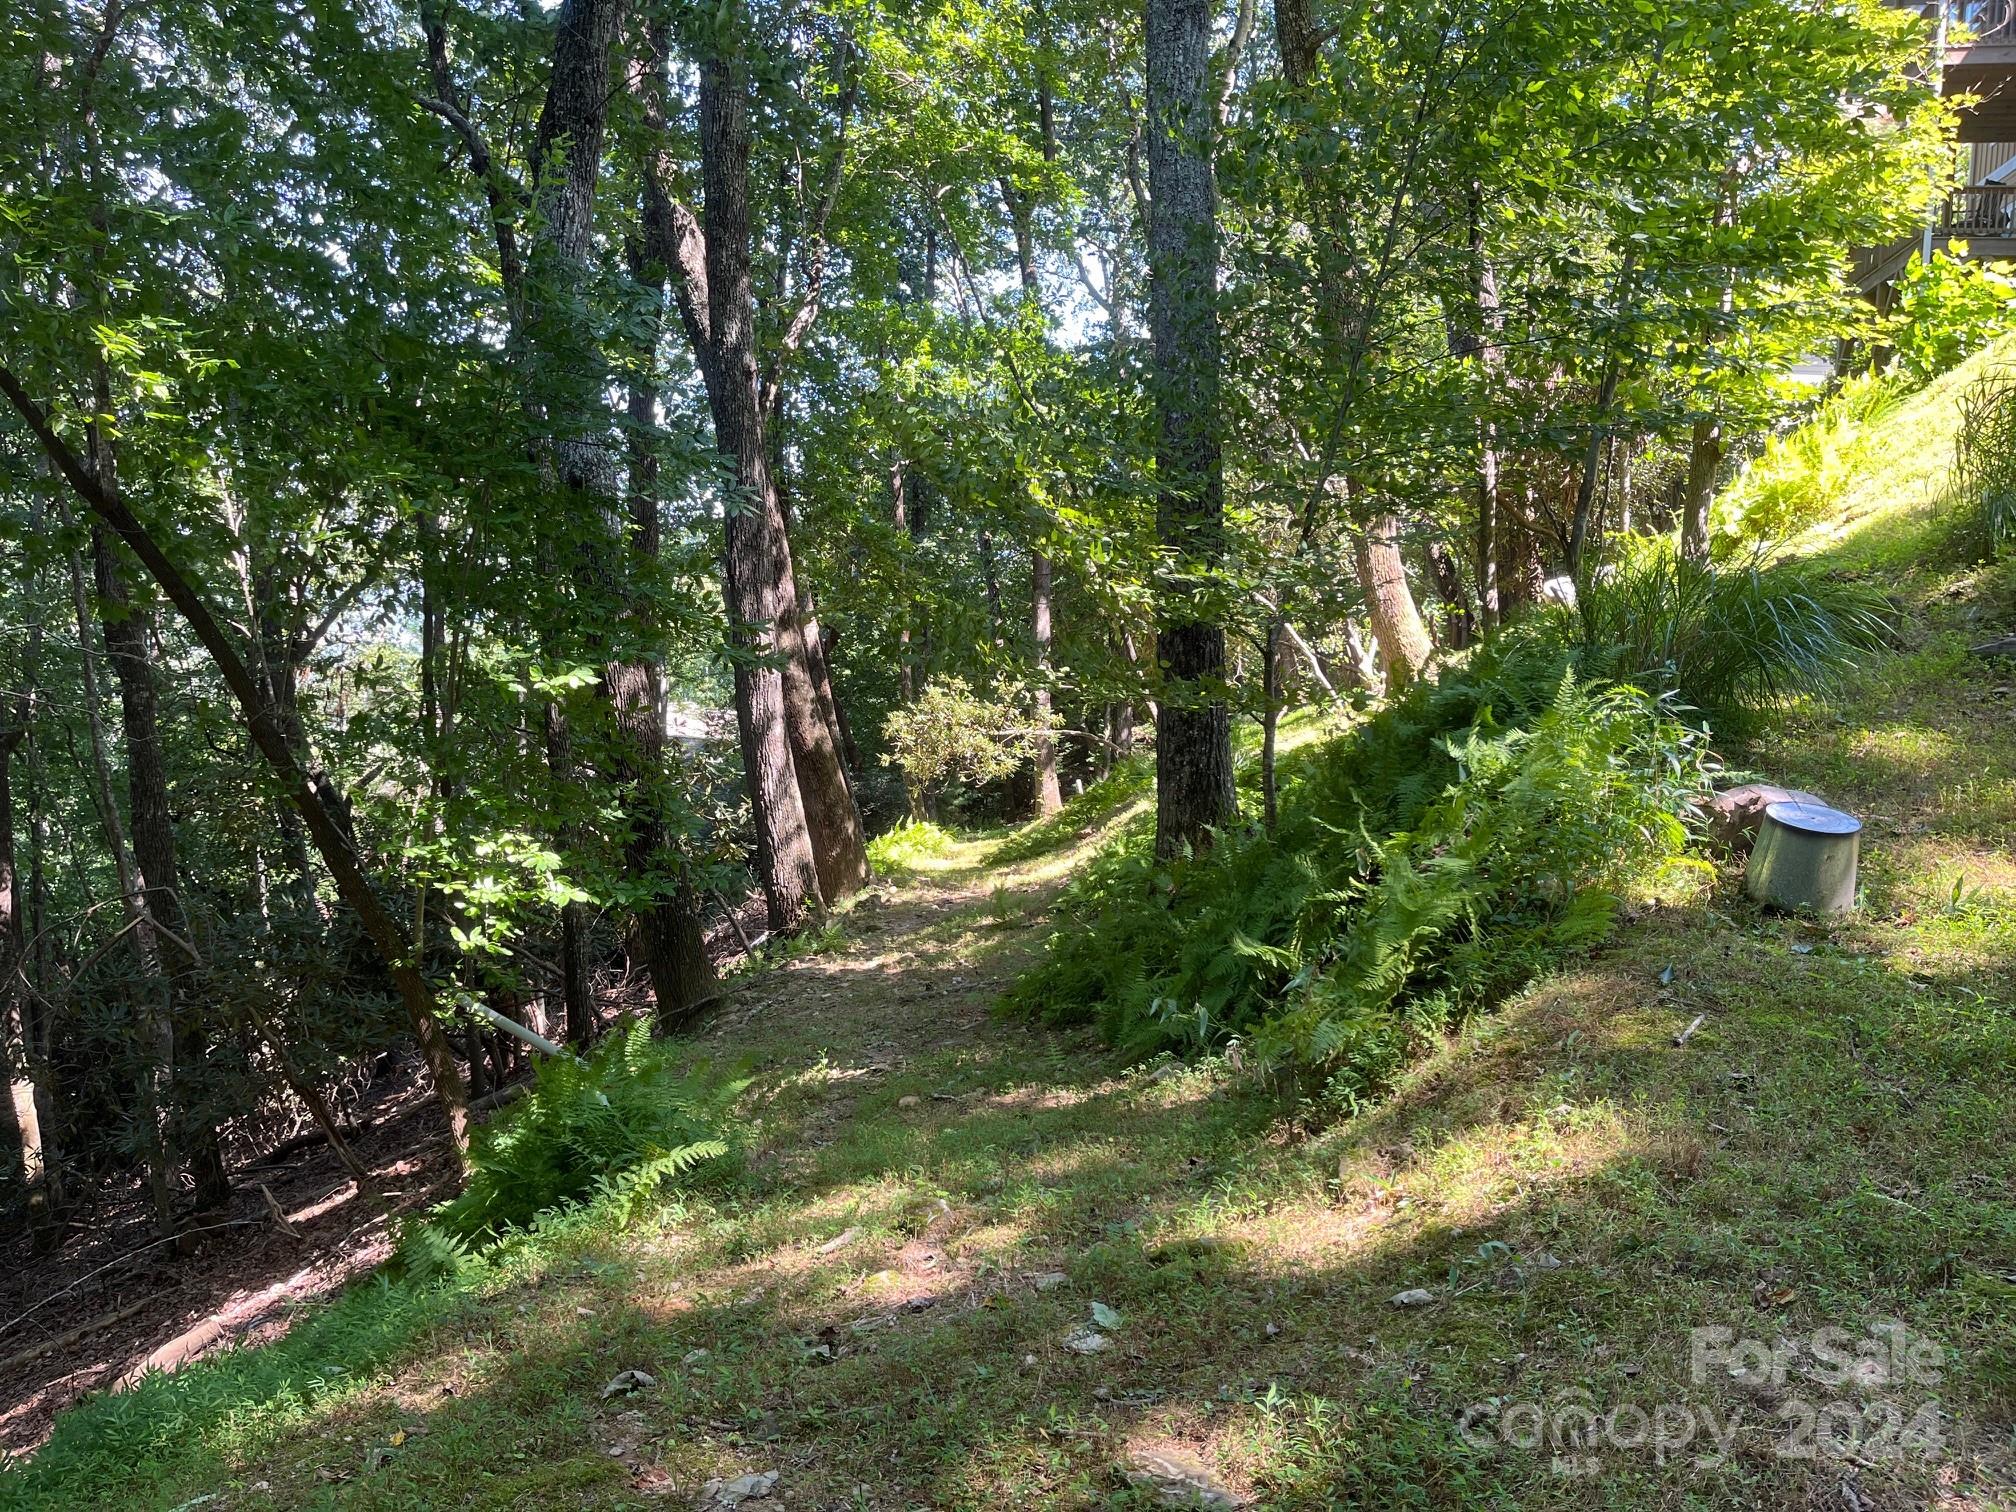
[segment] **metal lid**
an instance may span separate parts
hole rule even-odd
[[[1782,801],[1768,805],[1766,812],[1768,818],[1791,829],[1817,835],[1847,835],[1859,832],[1863,823],[1854,816],[1816,802]]]

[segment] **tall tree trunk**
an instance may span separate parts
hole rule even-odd
[[[1497,626],[1500,612],[1498,575],[1499,489],[1499,453],[1495,422],[1487,418],[1479,421],[1479,452],[1476,566],[1480,627],[1487,633]],[[1497,385],[1502,367],[1503,318],[1495,272],[1484,243],[1481,187],[1473,183],[1467,198],[1476,328],[1476,353],[1484,371],[1487,390]]]
[[[1145,29],[1151,214],[1148,237],[1153,390],[1159,421],[1157,449],[1157,536],[1170,559],[1157,587],[1158,659],[1162,675],[1157,748],[1157,855],[1167,858],[1210,841],[1210,830],[1231,820],[1236,810],[1228,714],[1223,692],[1225,641],[1223,627],[1207,614],[1204,591],[1224,557],[1220,338],[1216,294],[1218,236],[1213,155],[1217,92],[1212,66],[1212,7],[1204,0],[1147,0]]]
[[[991,532],[983,527],[977,534],[977,545],[983,580],[983,587],[988,613],[989,643],[997,649],[1004,643],[1004,621],[997,563],[997,556]]]
[[[552,63],[529,164],[539,219],[528,257],[520,330],[527,407],[543,424],[544,464],[570,509],[574,538],[569,554],[584,600],[600,598],[614,572],[619,488],[602,391],[599,334],[586,327],[575,299],[595,267],[594,212],[611,78],[611,50],[623,10],[623,0],[565,0],[556,15]],[[584,1044],[594,1033],[595,1013],[586,954],[590,922],[586,902],[572,901],[561,907],[561,982],[567,1033]],[[565,710],[550,700],[545,709],[546,753],[556,787],[564,792],[576,782],[574,740]],[[578,853],[586,840],[574,826],[562,825],[562,849]],[[557,547],[541,543],[541,555],[554,556]]]
[[[625,8],[622,0],[566,0],[557,16],[552,65],[530,166],[541,216],[528,263],[530,279],[521,302],[530,407],[546,420],[550,462],[558,486],[578,500],[588,547],[576,553],[574,570],[585,599],[609,598],[616,612],[633,618],[640,610],[619,560],[624,538],[641,557],[656,555],[655,463],[633,427],[631,521],[627,531],[621,518],[619,474],[609,446],[598,333],[583,326],[571,303],[571,294],[595,273],[594,209],[611,86],[611,51]],[[664,758],[663,702],[656,668],[647,661],[610,660],[604,666],[599,691],[612,710],[611,769],[625,787],[623,853],[630,878],[662,889],[667,837],[655,780]],[[712,981],[690,892],[681,885],[638,907],[634,924],[663,1023],[676,1023],[706,994]],[[589,923],[586,903],[572,902],[562,909],[561,977],[566,1035],[578,1045],[591,1039],[597,1027],[586,958]],[[572,734],[560,709],[549,704],[546,717],[549,764],[562,784],[571,781],[575,764]],[[648,428],[654,406],[649,386],[638,386],[630,398],[633,419]],[[590,638],[598,650],[608,639],[598,629]]]
[[[1607,353],[1596,397],[1593,423],[1577,485],[1569,537],[1566,566],[1570,576],[1580,582],[1594,508],[1604,447],[1609,435],[1610,414],[1622,375],[1622,354],[1614,348]],[[1628,246],[1621,258],[1612,301],[1621,313],[1630,295],[1637,248]]]
[[[1136,699],[1131,695],[1117,705],[1114,715],[1114,749],[1116,757],[1125,758],[1134,755],[1136,734]],[[1132,628],[1121,631],[1120,650],[1126,666],[1130,687],[1139,689],[1141,681],[1141,660],[1139,646]],[[1150,698],[1147,711],[1151,723],[1156,717],[1155,704]]]
[[[911,653],[911,605],[905,596],[898,633],[897,667],[900,705],[906,707],[913,703],[918,692]],[[899,457],[890,462],[889,481],[892,525],[902,535],[914,538],[909,514],[908,483],[904,461]]]
[[[864,835],[841,753],[837,708],[826,675],[817,622],[809,613],[809,598],[797,584],[790,548],[790,513],[777,486],[777,472],[766,469],[777,537],[787,575],[790,615],[778,628],[785,653],[783,669],[787,732],[823,897],[833,905],[859,891],[869,878]]]
[[[1263,820],[1265,828],[1270,834],[1276,829],[1278,820],[1278,797],[1276,767],[1278,726],[1281,709],[1281,670],[1284,621],[1278,614],[1268,619],[1263,648],[1262,772]]]
[[[724,557],[726,595],[740,656],[735,669],[736,703],[748,785],[757,828],[759,865],[772,929],[792,930],[825,901],[791,735],[791,643],[797,633],[795,582],[764,441],[755,340],[750,247],[748,73],[734,16],[722,15],[699,72],[705,226],[706,358],[703,364],[718,448],[730,465],[736,493],[726,514]],[[802,682],[796,690],[802,711],[810,696],[801,655],[796,660]]]
[[[1698,418],[1693,427],[1682,511],[1680,549],[1683,560],[1706,566],[1710,553],[1709,518],[1717,479],[1724,455],[1722,426],[1719,415],[1711,413]],[[1741,174],[1746,160],[1739,157],[1724,174],[1722,197],[1714,221],[1719,229],[1733,224]],[[1720,300],[1720,313],[1725,324],[1734,308],[1735,280],[1734,269],[1726,269]],[[1707,339],[1711,349],[1715,338],[1711,333]]]
[[[588,956],[591,916],[586,902],[576,899],[560,906],[560,985],[566,1033],[571,1042],[585,1045],[594,1040],[598,1027]],[[556,799],[562,799],[577,779],[571,725],[557,701],[548,697],[542,704],[544,749]],[[572,823],[562,823],[559,842],[565,849],[578,852],[585,840]],[[472,1079],[480,1073],[476,1062],[471,1059]]]
[[[49,901],[45,858],[50,845],[42,751],[32,717],[39,703],[35,680],[29,679],[26,710],[30,716],[25,726],[29,861],[25,896],[20,899],[28,942],[15,959],[15,974],[8,979],[9,989],[17,993],[26,1068],[31,1079],[41,1148],[44,1201],[38,1212],[31,1193],[31,1221],[39,1247],[61,1240],[52,1222],[66,1207],[66,1171],[58,1134],[60,1104],[54,1062],[56,1031],[53,1006],[34,984],[47,984],[52,978],[48,935]],[[39,642],[39,628],[31,634],[31,647]]]
[[[33,1081],[28,1069],[32,1056],[20,1006],[23,995],[16,989],[14,972],[21,958],[23,941],[16,874],[12,787],[12,758],[27,730],[18,720],[0,732],[0,1164],[31,1197],[31,1206],[46,1211],[46,1198],[38,1205],[44,1167]]]
[[[604,673],[606,693],[618,722],[619,775],[632,786],[627,808],[626,867],[632,879],[652,885],[653,900],[637,909],[636,927],[652,982],[660,1026],[670,1029],[681,1024],[714,993],[717,978],[705,948],[696,899],[672,844],[653,782],[666,762],[666,709],[662,672],[654,660],[609,664]],[[660,549],[657,488],[659,464],[649,438],[656,421],[656,395],[649,383],[636,382],[629,393],[631,469],[629,550],[643,563],[655,563]],[[633,260],[633,273],[643,273],[638,260]]]
[[[81,652],[82,683],[94,800],[119,892],[124,935],[133,956],[138,984],[132,1007],[139,1066],[135,1088],[141,1134],[144,1172],[157,1230],[166,1236],[175,1232],[173,1159],[165,1118],[165,1096],[172,1071],[173,1037],[158,945],[113,789],[96,667],[96,654],[81,554],[72,550],[70,562],[72,592]]]
[[[31,582],[23,596],[30,610],[20,670],[21,685],[9,702],[7,723],[0,727],[0,1083],[27,1202],[29,1226],[37,1252],[46,1250],[58,1235],[53,1223],[62,1208],[61,1164],[54,1142],[55,1118],[53,1078],[49,1066],[50,1037],[46,1004],[37,1000],[31,986],[32,963],[26,959],[25,915],[39,913],[40,849],[34,835],[40,820],[32,735],[40,703],[40,668],[43,631],[39,603]],[[25,744],[28,750],[31,867],[25,886],[17,868],[13,762]],[[31,533],[40,534],[43,510],[39,498],[32,507]]]
[[[300,665],[293,631],[283,618],[274,575],[253,557],[253,545],[248,539],[242,587],[257,628],[249,640],[250,666],[263,699],[274,711],[284,735],[305,770],[312,764],[300,715],[298,697]],[[289,889],[294,904],[303,911],[315,907],[317,887],[308,832],[299,813],[285,800],[276,805],[276,822],[288,863]]]
[[[1431,649],[1397,547],[1398,521],[1389,515],[1354,522],[1352,548],[1382,664],[1389,669],[1389,687],[1396,683],[1391,670],[1400,669],[1399,683],[1409,680],[1425,662]],[[1342,240],[1331,195],[1313,161],[1304,169],[1304,189],[1317,230],[1318,283],[1317,312],[1319,331],[1330,367],[1354,386],[1370,340],[1370,313],[1350,308],[1341,253]],[[1288,85],[1298,91],[1308,88],[1317,66],[1320,38],[1308,0],[1277,0],[1275,11],[1277,45]],[[1316,498],[1331,487],[1329,478],[1320,479]],[[1313,501],[1304,536],[1315,517]],[[1345,403],[1356,396],[1347,388]]]
[[[814,596],[810,591],[800,587],[800,623],[808,671],[820,710],[837,745],[840,773],[852,797],[859,754],[854,748],[848,719],[835,691],[832,673],[831,650],[836,637],[832,630],[821,625]],[[856,828],[860,825],[857,804],[853,821]]]
[[[1452,649],[1461,650],[1471,645],[1476,635],[1476,621],[1460,567],[1445,545],[1438,541],[1429,543],[1427,554],[1432,580],[1447,612],[1447,643]]]
[[[14,867],[14,756],[27,728],[18,723],[0,733],[0,1085],[4,1085],[5,1116],[24,1191],[28,1194],[28,1226],[38,1249],[46,1247],[60,1202],[58,1172],[49,1139],[55,1126],[43,1067],[46,1053],[37,1041],[26,992],[21,992],[26,968],[22,930],[22,888]]]
[[[1399,521],[1396,515],[1377,513],[1353,537],[1355,565],[1378,649],[1379,660],[1389,694],[1399,692],[1419,674],[1432,653],[1432,645],[1408,585],[1398,540]]]
[[[1055,741],[1048,730],[1053,700],[1048,683],[1052,637],[1052,561],[1039,547],[1031,546],[1031,629],[1034,652],[1034,725],[1037,732],[1031,741],[1035,816],[1041,818],[1057,812],[1062,806]],[[1022,301],[1031,321],[1042,321],[1041,292],[1036,265],[1032,199],[1004,177],[1000,188],[1014,231]],[[999,593],[994,574],[991,549],[983,531],[982,547],[987,569],[989,600],[999,644]],[[1054,154],[1047,86],[1040,92],[1039,117],[1043,130],[1041,146],[1046,160]]]
[[[829,711],[836,726],[844,763],[851,790],[863,766],[861,754],[845,706],[833,691],[832,668],[840,632],[830,627],[818,627],[816,620],[808,620],[808,640],[816,639],[818,647],[817,679],[822,689],[822,697],[829,705]],[[816,636],[809,635],[813,628],[817,628]]]
[[[169,1078],[170,1107],[164,1112],[171,1145],[187,1163],[199,1212],[228,1203],[230,1187],[218,1142],[215,1121],[198,1109],[181,1112],[175,1089],[206,1059],[208,1051],[190,923],[182,901],[164,753],[158,726],[158,701],[147,611],[133,604],[108,534],[100,524],[92,532],[95,574],[107,657],[120,689],[127,762],[131,848],[143,905],[160,932],[157,953],[173,1040],[173,1069]]]
[[[1719,420],[1705,416],[1696,420],[1693,429],[1681,516],[1680,550],[1684,560],[1705,565],[1709,558],[1709,518],[1715,483],[1722,460],[1722,432]]]
[[[796,527],[788,488],[782,432],[784,413],[781,395],[773,395],[768,412],[761,415],[771,489],[776,499],[780,536],[792,570],[793,610],[785,669],[789,736],[823,894],[828,904],[836,904],[865,886],[869,876],[865,837],[847,769],[838,703],[832,687],[813,595],[797,573],[790,542]]]
[[[703,33],[699,91],[704,225],[671,194],[675,175],[665,144],[662,70],[643,70],[636,85],[652,146],[645,168],[645,231],[650,254],[675,273],[680,311],[707,389],[718,451],[729,465],[733,486],[724,532],[724,587],[737,656],[736,698],[746,777],[757,831],[757,862],[773,929],[794,929],[808,913],[856,889],[867,880],[865,846],[833,727],[822,706],[808,658],[784,508],[771,465],[755,332],[749,196],[750,135],[745,13],[733,6],[695,21]],[[653,51],[663,60],[664,32],[653,31]]]

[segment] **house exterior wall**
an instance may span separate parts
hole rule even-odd
[[[1983,184],[1991,181],[1991,176],[2016,161],[2016,143],[1974,143],[1970,150],[1971,159],[1966,181],[1970,184]]]

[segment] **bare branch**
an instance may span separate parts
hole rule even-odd
[[[1240,0],[1240,7],[1234,30],[1222,57],[1216,108],[1214,113],[1221,124],[1229,124],[1232,115],[1230,103],[1239,63],[1254,30],[1256,11],[1255,0]]]
[[[661,266],[671,281],[680,318],[696,358],[705,374],[711,361],[711,323],[704,230],[697,216],[676,194],[676,165],[667,143],[665,96],[669,86],[666,71],[668,36],[664,21],[653,21],[646,34],[646,53],[627,73],[626,84],[638,104],[646,129],[640,173],[645,257]]]
[[[840,68],[847,76],[837,108],[838,120],[837,136],[820,197],[808,229],[804,262],[805,282],[799,305],[772,355],[759,390],[761,410],[766,419],[773,417],[780,402],[784,367],[810,331],[820,311],[829,251],[826,229],[843,182],[848,153],[848,130],[859,89],[859,70],[847,74],[847,65],[853,54],[852,42],[842,39],[839,51]]]

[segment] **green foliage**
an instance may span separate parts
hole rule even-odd
[[[2000,368],[1980,375],[1962,395],[1953,493],[1964,514],[1965,528],[1988,555],[2016,540],[2016,369]]]
[[[536,1088],[477,1133],[472,1143],[473,1174],[465,1190],[407,1231],[401,1257],[419,1273],[453,1269],[470,1252],[557,1209],[592,1201],[624,1223],[649,1207],[665,1180],[687,1177],[732,1153],[727,1108],[747,1083],[721,1083],[681,1067],[669,1046],[651,1041],[645,1024],[635,1021],[615,1033],[588,1059],[552,1058],[540,1063]]]
[[[953,834],[932,821],[907,819],[869,841],[867,848],[869,861],[876,872],[886,875],[898,876],[918,870],[928,863],[942,859],[958,842]]]
[[[1622,893],[1666,880],[1685,861],[1681,814],[1704,783],[1702,741],[1655,700],[1633,688],[1585,686],[1573,673],[1569,652],[1543,632],[1511,634],[1437,682],[1423,684],[1361,726],[1291,763],[1277,832],[1226,831],[1211,850],[1166,866],[1155,861],[1146,831],[1131,833],[1099,856],[1065,895],[1045,960],[1014,989],[1012,1004],[1058,1022],[1090,1020],[1132,1052],[1203,1046],[1247,1035],[1268,1059],[1327,1071],[1337,1096],[1352,1101],[1387,1077],[1418,1039],[1518,985],[1556,956],[1604,937]]]
[[[1673,696],[1723,726],[1741,726],[1784,697],[1826,686],[1884,644],[1892,629],[1888,603],[1878,591],[1802,558],[1753,556],[1742,562],[1712,566],[1690,563],[1662,540],[1627,556],[1615,572],[1589,585],[1579,602],[1584,664],[1593,673],[1635,682]]]
[[[1936,252],[1929,267],[1914,255],[1897,287],[1898,322],[1890,338],[1900,366],[1919,383],[1929,381],[2016,328],[2016,279],[2009,264],[1985,264],[1964,260],[1965,244],[1955,242],[1951,251]]]
[[[1716,503],[1714,525],[1717,552],[1746,549],[1761,543],[1782,541],[1839,512],[1857,478],[1876,457],[1883,443],[1882,428],[1896,413],[1903,397],[1898,382],[1882,375],[1872,374],[1851,379],[1823,402],[1805,422],[1788,433],[1772,437]]]
[[[930,682],[914,702],[890,714],[884,734],[893,757],[915,789],[957,780],[977,784],[1003,779],[1030,755],[1033,738],[1040,732],[1021,689],[1011,686],[998,687],[991,696],[976,692],[963,678],[947,677]]]

